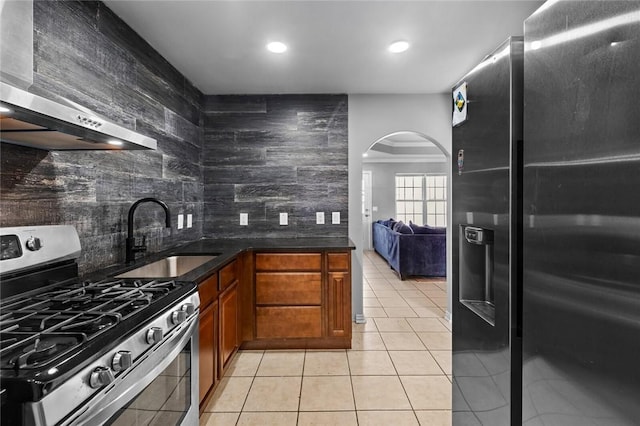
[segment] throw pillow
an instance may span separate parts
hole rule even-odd
[[[387,220],[380,220],[379,222],[385,226],[386,226],[393,229],[393,227],[397,222],[392,218],[391,218]]]
[[[412,234],[414,233],[410,226],[406,224],[402,221],[398,221],[395,225],[393,229],[395,231],[404,234]]]

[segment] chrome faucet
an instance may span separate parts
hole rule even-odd
[[[171,228],[171,216],[167,204],[155,198],[150,197],[141,199],[133,203],[128,212],[128,225],[126,243],[126,263],[133,262],[135,259],[135,253],[140,252],[144,252],[147,250],[146,241],[146,236],[143,236],[142,244],[137,246],[133,235],[134,213],[137,207],[142,203],[149,202],[153,202],[160,205],[164,209],[166,218],[166,227]]]

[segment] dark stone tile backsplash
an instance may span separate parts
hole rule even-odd
[[[348,182],[347,95],[245,95],[231,96],[204,96],[203,107],[204,139],[203,164],[205,219],[203,226],[203,235],[222,237],[272,237],[347,236]],[[331,225],[331,214],[334,210],[341,212],[341,225]],[[289,216],[289,226],[279,226],[279,212],[286,212]],[[325,225],[315,225],[315,215],[317,211],[325,212]],[[249,214],[249,226],[239,226],[240,212]]]
[[[153,196],[167,202],[172,212],[173,229],[164,228],[164,212],[156,204],[142,204],[136,212],[135,222],[138,235],[146,235],[150,253],[201,237],[203,218],[203,186],[201,166],[202,134],[200,122],[201,94],[193,85],[102,3],[73,1],[34,1],[34,84],[29,90],[47,97],[64,96],[122,125],[158,139],[158,151],[125,151],[49,152],[1,143],[0,226],[74,224],[80,235],[83,252],[79,264],[82,272],[89,272],[107,265],[123,262],[127,215],[130,205],[139,198]],[[177,231],[177,213],[194,214],[194,228]]]
[[[2,143],[0,147],[0,226],[71,224],[79,230],[83,251],[80,261],[81,272],[88,272],[123,261],[128,209],[139,198],[154,196],[166,202],[172,211],[173,227],[165,230],[163,210],[154,204],[142,204],[136,212],[137,235],[146,235],[150,253],[205,236],[220,237],[277,237],[347,236],[347,95],[244,95],[204,96],[199,90],[101,2],[69,1],[34,1],[34,85],[28,90],[46,97],[64,96],[115,122],[158,140],[157,151],[123,151],[49,152]],[[194,228],[177,230],[177,214],[194,214]],[[325,211],[326,225],[315,225],[315,211]],[[341,225],[331,225],[331,211],[341,211]],[[249,213],[249,227],[239,226],[239,212]],[[289,212],[289,226],[279,226],[279,212]]]

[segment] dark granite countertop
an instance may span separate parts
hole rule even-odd
[[[193,281],[198,283],[206,279],[214,270],[218,269],[241,253],[247,250],[276,252],[283,251],[336,250],[355,249],[354,243],[348,238],[315,238],[272,238],[250,239],[215,239],[207,238],[199,240],[159,252],[147,255],[137,259],[135,263],[129,265],[119,264],[91,274],[83,279],[97,280],[117,275],[167,257],[177,255],[215,255],[216,257],[187,273],[171,279],[182,281]]]

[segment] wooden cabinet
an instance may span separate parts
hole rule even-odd
[[[238,282],[238,260],[234,260],[222,268],[219,272],[219,290],[222,291],[231,285]]]
[[[220,298],[220,368],[222,373],[227,368],[228,362],[239,346],[238,339],[238,299],[237,284],[234,284],[223,292]]]
[[[302,271],[320,271],[322,266],[322,258],[321,253],[257,253],[255,256],[255,267],[256,271],[285,271],[289,270]]]
[[[199,329],[199,393],[200,409],[203,410],[207,400],[218,380],[218,298],[218,277],[215,273],[200,284],[198,289],[200,300]]]
[[[328,295],[327,300],[328,335],[334,337],[351,337],[351,290],[350,267],[350,253],[328,253],[327,291]]]
[[[233,260],[214,273],[207,279],[199,284],[198,290],[200,298],[199,355],[199,382],[200,408],[201,412],[212,395],[214,388],[232,359],[240,344],[239,305],[239,264],[238,260]]]
[[[229,264],[222,268],[219,273],[219,288],[221,292],[219,299],[220,319],[219,329],[220,343],[219,352],[220,356],[219,363],[219,371],[221,376],[228,366],[232,357],[240,346],[240,325],[238,265],[238,261],[234,260]]]
[[[200,312],[199,321],[200,319],[199,329],[199,401],[202,402],[207,398],[207,395],[217,382],[217,334],[218,302],[216,301]]]
[[[256,285],[256,304],[261,305],[320,305],[322,300],[321,296],[322,278],[321,272],[309,273],[286,272],[280,273],[258,272],[256,275],[255,287]]]
[[[255,257],[256,319],[256,338],[260,339],[271,338],[306,338],[323,337],[322,319],[322,253],[257,253]]]
[[[323,251],[286,253],[280,252],[254,252],[249,250],[241,254],[212,273],[210,277],[199,284],[200,305],[199,344],[199,378],[200,412],[204,409],[240,346],[246,349],[307,348],[351,348],[351,280],[350,276],[351,252],[347,249],[343,251]]]
[[[350,252],[341,253],[337,253],[329,252],[327,255],[327,259],[328,267],[329,271],[350,271],[351,259]]]
[[[218,279],[217,274],[214,274],[198,285],[198,290],[200,301],[200,307],[201,311],[212,303],[217,300],[218,292]]]
[[[255,270],[254,274],[255,296],[255,342],[244,342],[245,348],[349,348],[351,343],[351,308],[350,251],[343,252],[315,252],[285,253],[261,252],[255,254]]]
[[[274,338],[278,339],[293,338],[313,338],[322,337],[322,310],[320,306],[282,306],[278,307],[256,307],[256,338]]]

